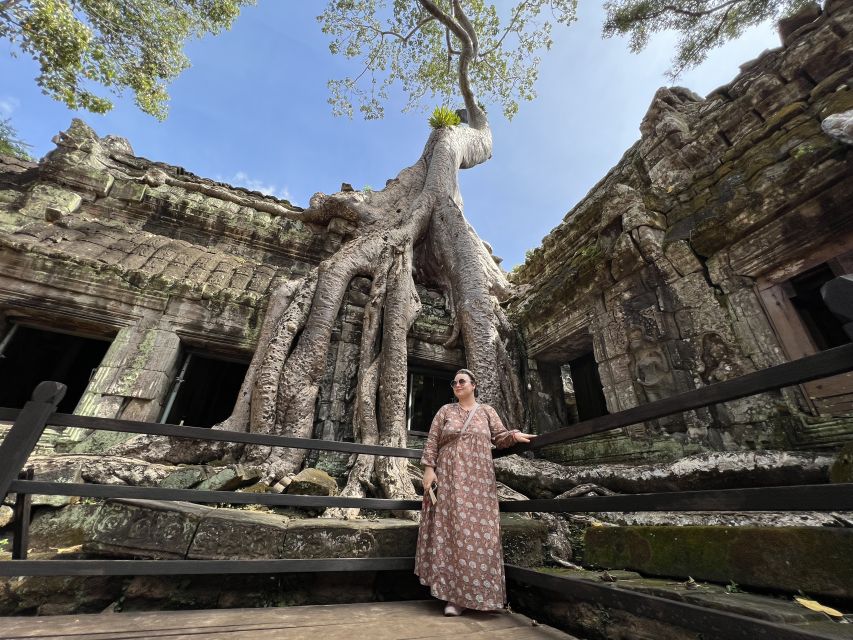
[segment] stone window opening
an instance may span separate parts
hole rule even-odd
[[[589,351],[566,364],[573,386],[574,396],[577,409],[577,420],[581,422],[608,414],[602,383],[599,375],[598,368],[593,352]]]
[[[821,287],[828,282],[841,274],[836,274],[826,262],[816,267],[808,270],[794,277],[783,286],[793,306],[796,310],[816,347],[820,351],[839,346],[850,342],[841,322],[826,306],[821,295]]]
[[[82,397],[94,373],[103,359],[111,343],[109,338],[82,334],[55,328],[46,328],[13,322],[0,344],[0,407],[21,408],[31,397],[33,391],[40,382],[50,380],[65,384],[68,390],[57,408],[59,413],[73,413]]]
[[[440,407],[453,401],[454,397],[449,383],[454,379],[455,370],[442,369],[410,364],[408,371],[407,398],[407,430],[414,435],[426,435],[429,430],[432,420]]]
[[[820,291],[822,285],[838,276],[853,272],[853,250],[831,258],[823,256],[820,263],[816,260],[793,275],[787,275],[785,280],[770,277],[756,283],[757,291],[778,340],[788,360],[794,360],[850,342],[839,319],[832,314],[824,303]],[[813,415],[830,416],[845,416],[853,412],[853,373],[848,373],[800,384],[808,409]]]
[[[167,396],[158,422],[164,423],[197,427],[210,427],[225,420],[230,416],[236,402],[241,385],[248,369],[248,363],[239,359],[220,356],[214,356],[195,350],[186,350],[178,371]]]
[[[602,384],[593,352],[589,351],[559,362],[554,362],[549,359],[539,359],[536,364],[543,396],[545,413],[538,418],[547,421],[556,420],[555,424],[541,424],[537,426],[545,431],[582,422],[608,413]]]

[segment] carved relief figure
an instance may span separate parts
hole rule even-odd
[[[670,366],[666,354],[659,344],[648,338],[640,328],[635,326],[630,328],[628,332],[630,353],[633,357],[633,365],[632,372],[634,380],[641,386],[648,402],[653,402],[669,396],[675,391],[675,387]]]
[[[702,365],[701,377],[706,384],[712,384],[743,375],[745,372],[732,348],[718,333],[711,332],[704,335],[702,339]]]

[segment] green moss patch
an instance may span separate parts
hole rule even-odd
[[[853,530],[845,529],[797,527],[774,528],[697,526],[693,527],[660,526],[656,527],[609,527],[588,529],[585,538],[585,561],[606,568],[629,569],[652,575],[704,580],[726,584],[731,582],[756,588],[821,595],[853,600]]]

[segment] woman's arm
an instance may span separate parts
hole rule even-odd
[[[438,446],[444,422],[446,405],[439,409],[431,424],[427,440],[423,450],[421,464],[426,467],[435,467],[438,453]]]
[[[438,446],[444,422],[445,407],[442,407],[437,413],[431,424],[427,440],[422,454],[421,463],[424,467],[423,484],[425,500],[430,486],[438,480],[435,472],[438,450]]]
[[[490,405],[484,405],[484,409],[487,415],[491,435],[492,443],[499,449],[509,447],[519,443],[526,443],[537,436],[531,434],[524,434],[519,429],[507,430],[497,413]]]

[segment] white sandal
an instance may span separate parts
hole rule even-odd
[[[465,608],[450,602],[447,603],[444,609],[444,616],[461,616]]]

